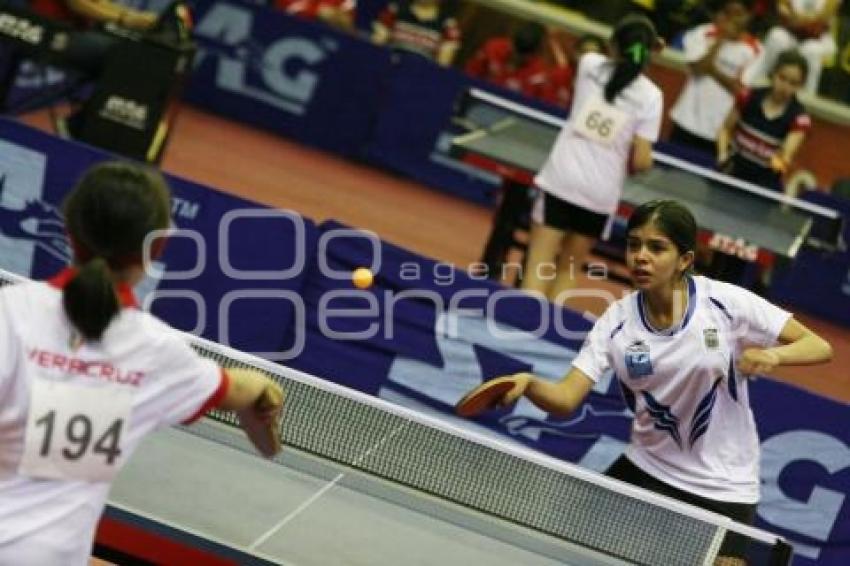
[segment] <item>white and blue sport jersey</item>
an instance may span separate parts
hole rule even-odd
[[[749,402],[746,376],[740,375],[736,367],[737,358],[746,347],[769,347],[775,344],[790,314],[748,291],[733,285],[699,276],[688,277],[688,308],[681,322],[665,330],[654,329],[645,313],[642,293],[635,292],[612,304],[594,326],[573,365],[595,381],[611,368],[627,402],[635,414],[626,455],[635,465],[661,481],[703,497],[725,502],[754,503],[759,500],[759,442]]]

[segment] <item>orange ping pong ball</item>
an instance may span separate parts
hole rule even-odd
[[[367,289],[372,285],[374,278],[373,273],[368,268],[360,267],[353,271],[352,276],[352,281],[355,287],[359,289]]]

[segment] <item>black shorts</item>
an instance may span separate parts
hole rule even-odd
[[[754,522],[757,504],[752,504],[724,502],[701,497],[679,489],[661,481],[648,474],[636,466],[626,456],[622,456],[606,471],[606,475],[631,484],[731,518],[736,521],[749,525]],[[718,555],[723,556],[745,558],[749,539],[744,536],[730,531],[726,534]]]
[[[549,227],[564,231],[577,233],[598,239],[602,234],[608,221],[608,215],[597,213],[562,200],[545,191],[541,190],[534,208],[534,220]]]

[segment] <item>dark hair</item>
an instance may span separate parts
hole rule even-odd
[[[650,224],[654,226],[673,242],[681,256],[689,251],[696,251],[697,225],[694,217],[688,208],[674,200],[652,200],[637,207],[633,212],[628,220],[626,232],[628,234],[634,230]]]
[[[515,50],[520,55],[529,55],[538,51],[543,40],[545,33],[544,27],[540,24],[536,22],[526,22],[514,32],[512,40]]]
[[[612,103],[617,96],[636,79],[650,60],[650,53],[657,40],[657,35],[653,24],[647,17],[637,14],[629,14],[620,20],[615,29],[612,38],[612,42],[620,55],[611,77],[605,87],[604,95],[607,102]]]
[[[789,49],[780,53],[771,71],[771,76],[777,72],[781,68],[785,66],[797,66],[801,71],[803,82],[807,79],[809,71],[809,64],[805,57],[796,49]]]
[[[94,166],[87,171],[64,202],[66,227],[74,248],[77,272],[63,290],[63,304],[68,318],[86,340],[98,340],[120,308],[113,282],[113,270],[141,263],[144,239],[152,230],[168,228],[170,215],[170,195],[168,187],[160,174],[129,163],[108,162]]]

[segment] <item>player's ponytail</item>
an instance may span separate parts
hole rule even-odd
[[[89,341],[96,341],[101,339],[103,333],[120,309],[117,295],[114,286],[111,272],[107,262],[104,258],[98,257],[87,262],[78,268],[75,274],[68,282],[63,290],[63,304],[66,314],[73,325],[84,338]]]
[[[654,26],[650,20],[644,16],[635,14],[630,14],[621,19],[614,31],[612,41],[617,53],[617,59],[613,73],[605,86],[604,95],[607,102],[613,103],[617,96],[635,80],[650,61],[650,54],[657,41],[657,36]]]
[[[66,228],[74,249],[75,267],[63,290],[63,306],[69,320],[84,338],[91,341],[99,340],[120,309],[116,284],[127,282],[128,268],[142,264],[143,245],[146,237],[151,231],[167,229],[170,217],[170,197],[167,185],[159,174],[128,163],[110,162],[97,165],[88,171],[67,198],[64,205]]]

